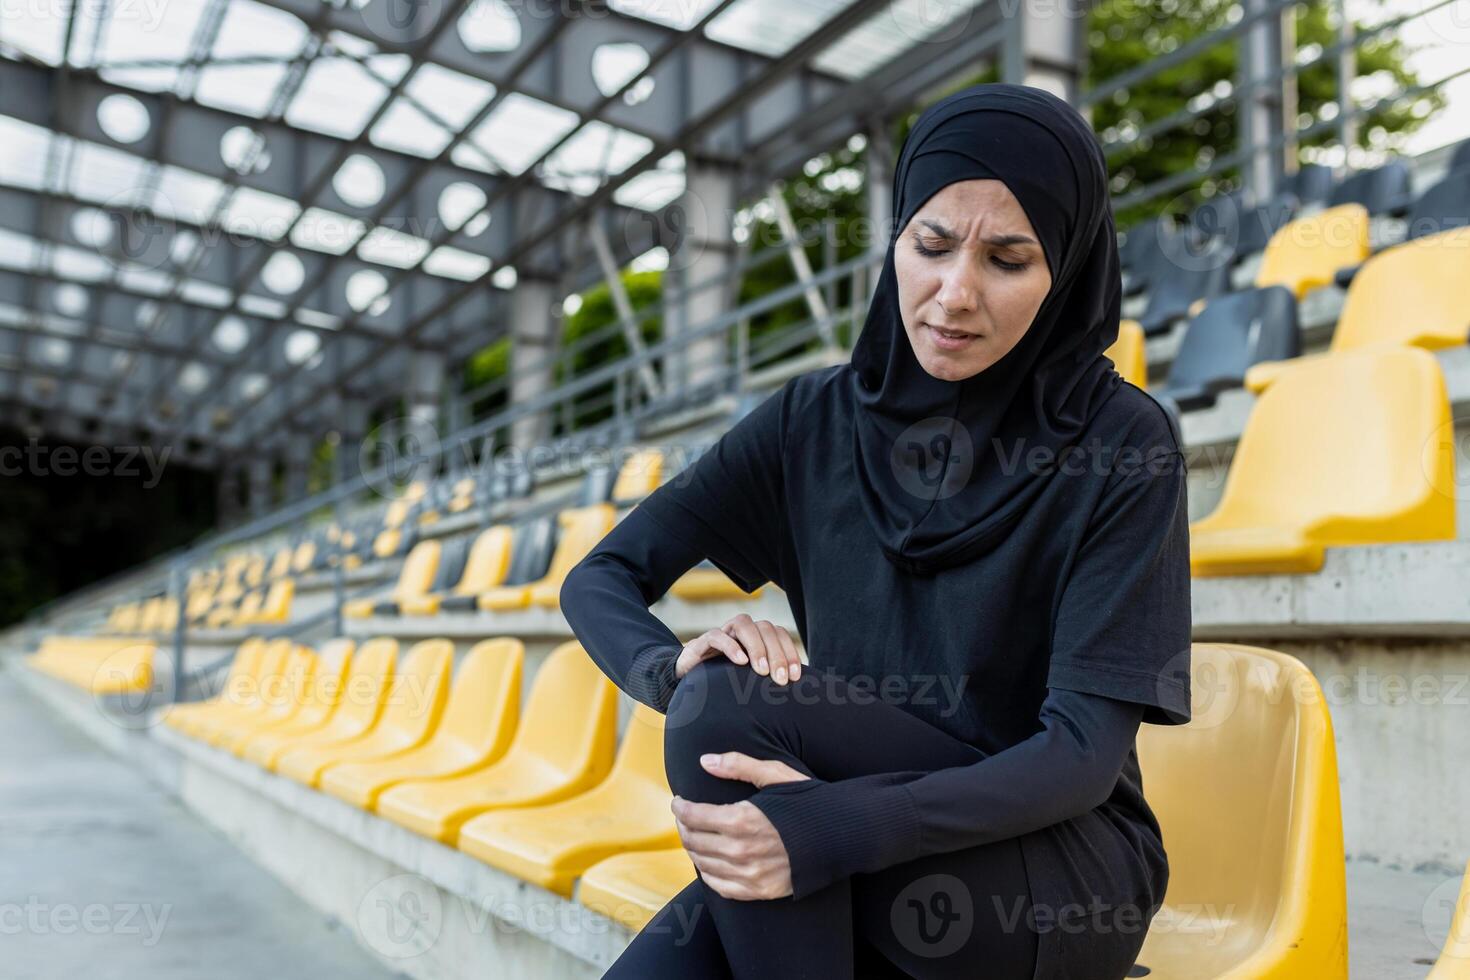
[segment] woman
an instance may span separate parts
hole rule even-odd
[[[1134,742],[1138,724],[1188,722],[1190,605],[1185,475],[1177,432],[1157,401],[1121,380],[1103,354],[1119,329],[1120,275],[1103,155],[1086,122],[1061,100],[1033,87],[979,84],[926,109],[909,134],[894,175],[893,228],[877,290],[850,364],[796,377],[734,427],[684,475],[649,496],[570,574],[561,605],[588,653],[629,695],[666,713],[666,763],[679,835],[699,874],[626,949],[608,977],[724,977],[1113,978],[1127,976],[1167,887],[1168,865],[1158,824],[1145,800]],[[747,592],[770,580],[785,590],[810,663],[802,664],[785,629],[742,615],[684,645],[646,609],[678,576],[707,556]]]

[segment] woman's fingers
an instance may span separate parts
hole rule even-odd
[[[754,620],[747,614],[739,614],[724,625],[723,631],[733,636],[748,653],[753,667],[759,674],[768,675],[772,666],[769,661],[769,653]]]
[[[772,669],[771,675],[778,684],[785,684],[792,676],[792,665],[794,661],[794,648],[782,643],[778,627],[771,622],[762,620],[755,623],[769,652]]]
[[[789,675],[792,680],[796,680],[800,675],[802,665],[799,652],[789,632],[784,627],[776,626],[777,633],[783,648],[786,651]]]

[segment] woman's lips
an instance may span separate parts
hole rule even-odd
[[[955,331],[948,331],[926,323],[925,326],[936,346],[943,350],[952,351],[962,350],[978,339],[978,335]]]

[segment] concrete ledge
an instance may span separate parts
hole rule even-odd
[[[1193,635],[1196,640],[1256,640],[1282,638],[1328,638],[1352,636],[1387,636],[1453,638],[1470,637],[1470,594],[1463,585],[1470,580],[1470,542],[1458,540],[1327,549],[1323,570],[1317,574],[1192,578]]]
[[[238,846],[317,908],[357,927],[360,941],[383,960],[409,976],[445,980],[491,977],[590,978],[600,976],[629,942],[633,934],[609,918],[339,800],[262,769],[160,726],[153,737],[180,757],[179,797],[189,808],[230,836]]]

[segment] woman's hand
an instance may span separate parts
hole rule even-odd
[[[717,629],[711,629],[684,646],[675,664],[675,679],[680,679],[699,662],[723,655],[736,664],[751,664],[757,673],[771,676],[779,685],[800,677],[801,661],[792,637],[785,628],[765,620],[757,621],[742,612]]]
[[[793,893],[789,856],[776,829],[758,807],[746,800],[732,804],[697,803],[675,796],[671,807],[682,843],[704,881],[720,895],[733,900],[763,900],[785,897]],[[749,782],[758,787],[810,778],[777,760],[756,760],[741,752],[701,755],[701,763],[712,775]]]

